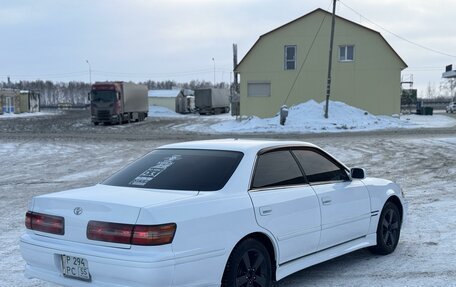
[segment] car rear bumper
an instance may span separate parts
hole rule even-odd
[[[47,238],[33,238],[37,235],[24,234],[21,238],[20,245],[22,256],[26,260],[25,276],[29,278],[36,278],[56,283],[65,286],[79,286],[83,287],[92,286],[159,286],[161,287],[172,286],[174,269],[174,261],[172,252],[160,252],[156,254],[142,254],[128,249],[110,248],[71,242],[70,244],[66,243],[58,242],[59,240]],[[61,259],[60,259],[63,254],[71,256],[81,257],[87,259],[91,276],[90,282],[64,277],[62,272]]]

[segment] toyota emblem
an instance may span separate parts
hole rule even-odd
[[[73,212],[74,212],[75,215],[81,215],[83,211],[84,210],[80,207],[76,207]]]

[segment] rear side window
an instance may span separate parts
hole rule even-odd
[[[294,150],[293,153],[294,153],[303,169],[309,183],[318,183],[334,181],[345,181],[350,180],[345,170],[341,167],[330,160],[321,154],[311,150]]]
[[[252,188],[276,187],[280,186],[300,184],[306,183],[305,179],[290,151],[286,150],[276,151],[263,154],[258,157],[255,171],[252,183]]]
[[[152,152],[118,172],[103,182],[102,184],[115,186],[130,187],[153,189],[178,190],[207,191],[213,191],[222,189],[234,172],[242,158],[243,154],[239,152],[208,150],[163,149],[159,149]]]

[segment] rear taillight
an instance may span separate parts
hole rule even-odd
[[[149,225],[136,225],[133,230],[132,243],[134,245],[162,245],[167,244],[172,242],[176,229],[176,224],[172,223],[171,224],[155,225],[147,226]]]
[[[176,229],[176,224],[172,223],[159,225],[136,225],[94,221],[89,221],[87,228],[87,238],[91,240],[137,245],[145,245],[149,246],[154,245],[162,245],[172,243]]]
[[[25,225],[27,229],[29,229],[42,232],[55,234],[60,235],[64,235],[64,217],[50,215],[39,213],[28,211],[26,214]]]
[[[89,221],[87,228],[87,238],[93,240],[111,242],[129,244],[131,244],[131,240],[133,225],[104,222],[94,221]]]

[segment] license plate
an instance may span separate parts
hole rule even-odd
[[[61,255],[63,276],[86,281],[91,281],[91,276],[90,276],[88,263],[87,259],[71,256],[65,255]]]

